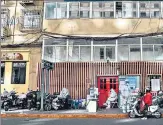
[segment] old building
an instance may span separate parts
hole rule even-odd
[[[10,91],[15,88],[17,92],[26,92],[28,88],[32,89],[36,89],[37,87],[37,81],[36,77],[37,63],[39,63],[41,59],[41,38],[42,24],[43,6],[43,2],[41,1],[23,1],[16,1],[12,0],[14,1],[2,1],[1,4],[1,91],[3,92],[4,88],[9,91]]]
[[[94,84],[98,86],[104,83],[104,88],[107,83],[109,84],[108,88],[115,88],[119,87],[117,78],[122,76],[133,76],[138,77],[136,86],[143,90],[146,86],[150,86],[154,90],[153,84],[151,79],[157,79],[159,82],[159,89],[162,88],[162,81],[163,39],[162,35],[163,29],[162,30],[163,22],[163,2],[142,1],[133,1],[121,2],[115,1],[89,2],[77,2],[73,1],[63,2],[58,2],[44,1],[44,16],[43,27],[50,37],[44,36],[43,41],[44,41],[43,52],[43,59],[54,63],[55,67],[53,71],[50,71],[50,92],[59,91],[64,87],[69,88],[71,95],[75,98],[81,98],[86,96],[88,83]],[[40,83],[40,73],[38,73],[38,83]]]

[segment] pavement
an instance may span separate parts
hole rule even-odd
[[[15,118],[17,119],[11,118],[2,118],[1,123],[2,121],[2,125],[12,125],[14,120],[14,124],[17,125],[48,125],[141,125],[145,124],[150,125],[163,125],[163,119],[153,119],[141,120],[140,118],[130,119],[42,119],[20,118]]]
[[[26,109],[24,110],[17,110],[13,109],[12,111],[8,111],[6,112],[2,110],[1,113],[1,117],[4,118],[54,118],[52,119],[58,118],[62,119],[63,118],[128,118],[128,114],[122,113],[123,112],[119,109],[113,108],[115,109],[107,109],[99,110],[95,113],[90,113],[85,110],[78,110],[80,109],[73,110],[75,109],[70,110],[66,110],[50,111],[31,111]],[[163,113],[163,109],[161,109],[162,115]]]

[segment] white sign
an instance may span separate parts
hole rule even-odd
[[[160,89],[160,79],[151,79],[152,92],[153,91],[159,91]]]

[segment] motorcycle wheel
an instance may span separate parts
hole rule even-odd
[[[132,111],[130,112],[129,112],[128,116],[131,118],[135,118],[136,116],[136,114]]]
[[[45,111],[50,111],[51,109],[51,105],[50,104],[46,104],[44,108]]]
[[[162,114],[159,112],[155,112],[155,118],[159,119],[160,117],[161,119]]]
[[[7,111],[9,110],[9,106],[7,104],[5,107],[4,105],[4,110]]]

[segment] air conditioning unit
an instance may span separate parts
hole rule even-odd
[[[20,4],[25,7],[26,6],[34,6],[35,4],[34,0],[24,0],[20,1]]]

